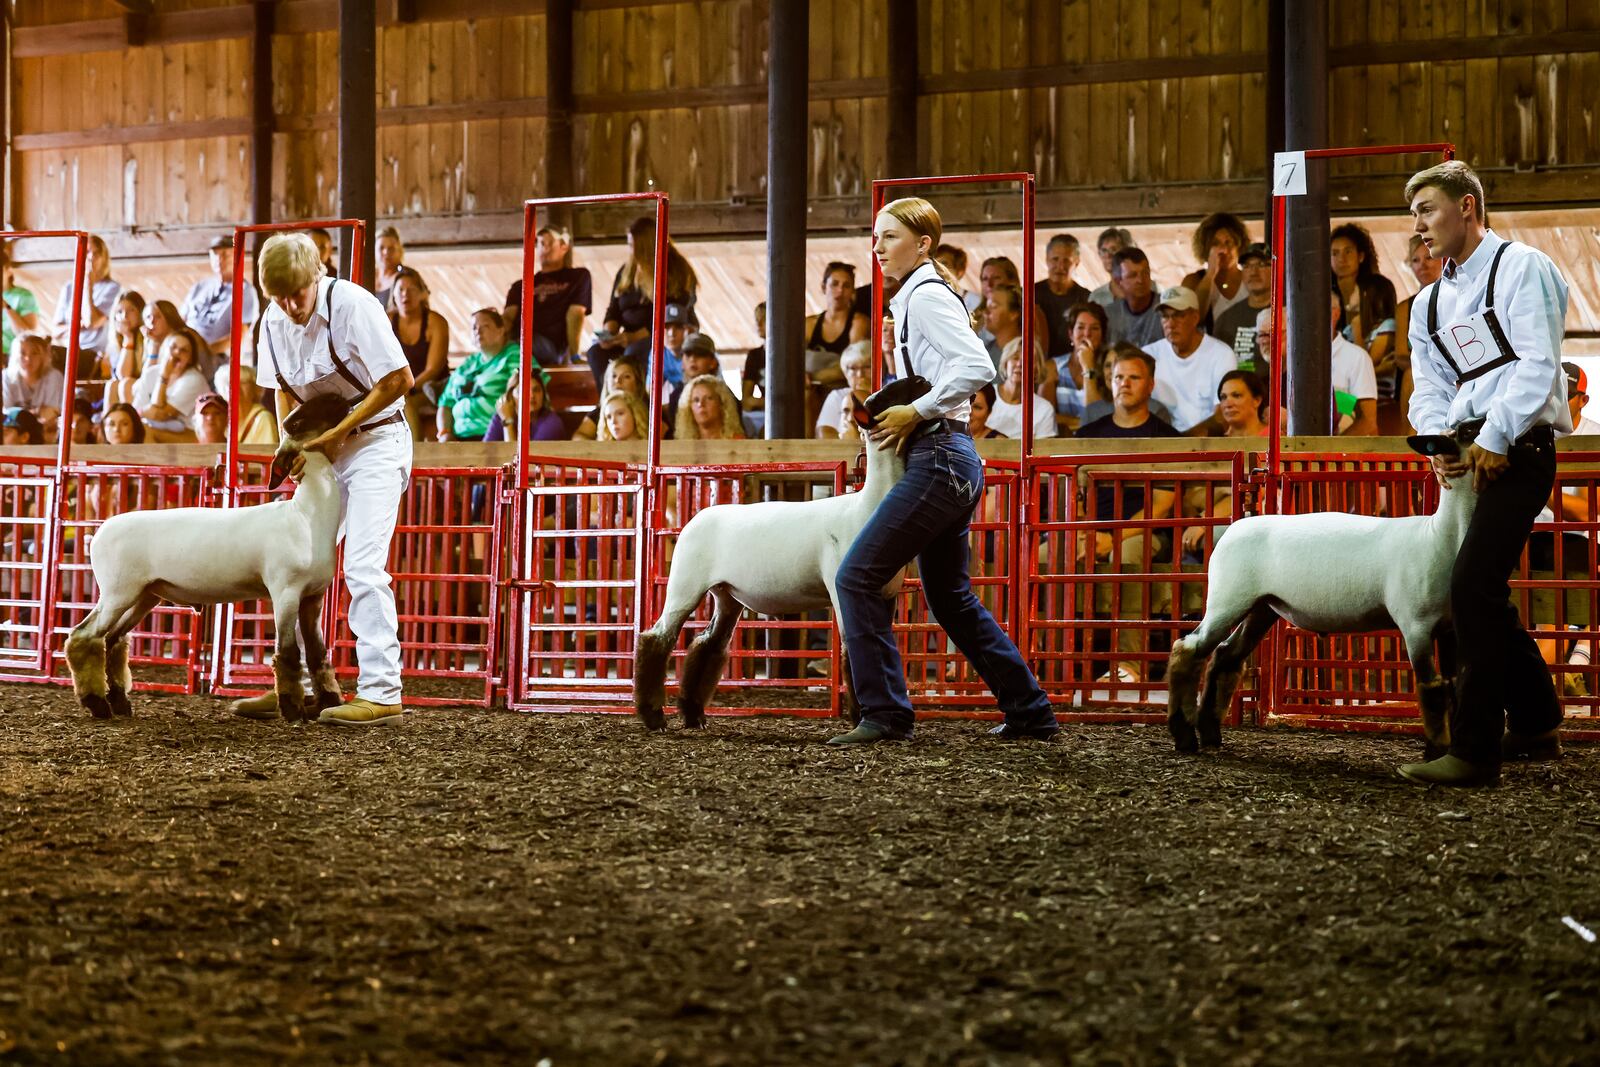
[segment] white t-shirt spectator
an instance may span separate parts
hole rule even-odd
[[[1237,368],[1237,356],[1231,348],[1209,335],[1202,335],[1199,346],[1188,357],[1180,358],[1165,338],[1145,346],[1143,350],[1154,358],[1157,365],[1152,396],[1166,406],[1173,416],[1172,425],[1183,433],[1212,416],[1217,406],[1217,391],[1223,375]]]
[[[822,436],[821,431],[825,429],[833,432],[827,436],[837,436],[845,408],[852,391],[848,388],[842,387],[833,390],[823,399],[814,428],[814,436]]]
[[[19,366],[7,366],[3,374],[3,408],[20,407],[36,413],[43,407],[60,410],[63,400],[64,378],[63,373],[52,366],[38,383],[28,383]]]
[[[180,413],[181,418],[162,420],[146,420],[147,425],[177,433],[191,428],[195,405],[199,397],[212,390],[210,383],[197,369],[190,367],[167,387],[166,403]],[[162,365],[156,362],[145,369],[134,386],[133,406],[141,412],[153,403],[162,377]]]
[[[213,274],[193,285],[184,301],[181,310],[182,318],[210,345],[214,345],[232,332],[233,282],[223,282]],[[243,286],[243,324],[248,326],[254,323],[258,315],[259,303],[255,288],[247,280]]]
[[[1006,402],[996,395],[987,424],[989,428],[1013,439],[1020,439],[1022,435],[1022,404]],[[1057,436],[1054,405],[1036,394],[1032,398],[1033,434],[1036,439]]]
[[[1375,369],[1367,351],[1340,336],[1335,336],[1332,345],[1332,365],[1331,370],[1332,386],[1335,391],[1347,393],[1361,400],[1377,398],[1377,386]]]

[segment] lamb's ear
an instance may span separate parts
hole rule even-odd
[[[272,490],[278,489],[287,477],[292,466],[294,457],[298,449],[286,442],[275,453],[270,469],[267,489]]]
[[[1417,453],[1427,456],[1458,456],[1460,449],[1459,443],[1453,438],[1445,435],[1412,435],[1407,438],[1408,445]]]
[[[869,428],[873,425],[873,417],[861,400],[851,393],[852,410],[852,416],[858,427]]]

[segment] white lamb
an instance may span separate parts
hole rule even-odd
[[[722,675],[732,634],[744,608],[767,615],[790,614],[830,607],[840,619],[835,582],[840,563],[873,511],[906,470],[902,455],[866,442],[867,474],[861,491],[812,501],[773,501],[712,506],[697,513],[680,533],[669,573],[664,610],[654,627],[640,634],[636,651],[634,697],[636,712],[650,731],[664,729],[665,672],[682,626],[709,591],[716,603],[712,622],[690,646],[681,671],[678,704],[686,729],[705,726],[705,709]],[[927,380],[914,376],[894,382],[853,407],[856,422],[865,431],[886,408],[911,402],[929,389]],[[903,571],[884,588],[884,597],[897,595],[903,580]],[[855,700],[846,665],[847,713],[855,716]]]
[[[1169,729],[1180,752],[1221,745],[1220,713],[1228,707],[1247,657],[1279,617],[1315,633],[1349,633],[1395,628],[1401,631],[1418,683],[1428,760],[1447,751],[1451,683],[1437,671],[1432,650],[1436,632],[1449,621],[1451,574],[1478,499],[1469,474],[1455,478],[1432,515],[1383,518],[1337,513],[1255,516],[1236,521],[1218,541],[1210,563],[1206,613],[1196,630],[1174,644],[1169,661]],[[1411,448],[1425,455],[1456,455],[1466,444],[1445,436],[1409,437]],[[1216,650],[1197,703],[1200,672]]]
[[[303,476],[292,498],[241,509],[187,508],[127,513],[108,519],[95,534],[89,550],[99,593],[99,603],[69,637],[65,651],[79,701],[96,718],[131,715],[127,635],[159,601],[195,606],[271,597],[277,636],[274,671],[278,708],[285,719],[315,718],[323,708],[342,703],[339,684],[326,660],[320,617],[324,594],[332,580],[341,506],[339,489],[328,459],[318,452],[302,452],[301,445],[344,419],[350,405],[337,397],[322,396],[304,402],[284,421],[284,437],[273,460],[269,489],[282,484],[297,453],[305,456]],[[297,621],[315,683],[315,709],[306,709],[300,683],[300,654],[295,638]]]

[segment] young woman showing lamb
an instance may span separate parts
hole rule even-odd
[[[335,548],[341,509],[339,488],[328,458],[301,446],[340,423],[349,411],[349,403],[332,395],[309,399],[284,421],[284,437],[274,458],[269,488],[280,486],[298,456],[304,459],[301,481],[291,499],[240,509],[192,508],[131,512],[109,518],[95,534],[89,548],[100,601],[68,638],[66,653],[78,700],[96,718],[131,715],[127,634],[162,600],[191,607],[270,597],[278,636],[274,669],[278,711],[289,721],[317,717],[321,710],[343,704],[339,685],[327,660],[320,619],[324,595],[333,578]],[[315,683],[315,708],[304,708],[300,677],[300,651],[295,638],[297,622]]]

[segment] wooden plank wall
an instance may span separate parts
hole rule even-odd
[[[1043,219],[1104,220],[1198,214],[1217,188],[1249,208],[1260,202],[1265,165],[1265,0],[919,0],[920,165],[928,173],[1030,169],[1038,175]],[[35,35],[17,58],[17,223],[30,227],[76,226],[108,233],[123,253],[191,252],[204,247],[200,232],[242,219],[248,210],[249,40],[239,36],[96,51],[94,41],[115,40],[123,10],[109,0],[16,0],[16,25]],[[1492,172],[1495,197],[1531,205],[1572,197],[1581,169],[1600,164],[1600,4],[1592,0],[1356,0],[1331,6],[1333,141],[1348,144],[1455,139],[1464,158]],[[673,194],[680,233],[757,232],[767,164],[765,58],[768,0],[580,1],[575,20],[575,172],[578,188],[596,192],[658,188]],[[520,201],[543,190],[544,19],[537,3],[496,0],[493,17],[449,20],[435,3],[428,18],[379,29],[379,212],[428,241],[515,239]],[[860,217],[862,195],[884,166],[887,0],[812,0],[809,143],[793,147],[794,164],[808,167],[816,229]],[[290,25],[274,38],[275,216],[298,219],[330,214],[336,201],[336,34],[327,30],[332,0],[295,0],[279,5]],[[158,16],[213,9],[208,19],[243,18],[240,0],[156,0]],[[1413,160],[1345,162],[1339,172],[1352,179],[1403,172]],[[1390,203],[1386,179],[1365,206]],[[52,48],[42,26],[61,31]]]

